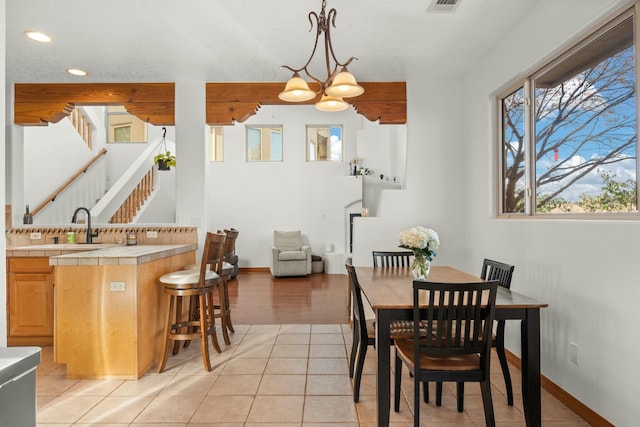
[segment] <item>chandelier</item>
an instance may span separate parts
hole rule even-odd
[[[349,105],[343,98],[353,97],[361,95],[365,90],[356,82],[355,77],[347,70],[347,66],[356,58],[351,56],[345,63],[339,62],[333,50],[330,33],[330,27],[335,25],[336,9],[332,8],[325,15],[326,0],[322,0],[322,8],[319,15],[312,11],[308,16],[311,27],[309,31],[313,29],[314,24],[312,18],[316,20],[316,36],[314,46],[308,61],[300,68],[294,68],[287,65],[282,66],[292,71],[293,75],[286,85],[285,89],[278,95],[281,100],[288,102],[302,102],[315,98],[318,93],[322,94],[321,100],[314,105],[317,109],[325,111],[340,111],[346,109]],[[308,69],[318,47],[319,40],[323,34],[324,40],[324,49],[327,77],[323,80],[313,75]],[[320,85],[320,92],[315,92],[310,89],[307,82],[300,76],[301,72]]]

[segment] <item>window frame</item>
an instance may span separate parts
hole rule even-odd
[[[640,220],[640,193],[637,189],[640,185],[640,68],[640,22],[639,4],[622,11],[593,27],[563,50],[529,72],[522,75],[515,81],[499,90],[495,96],[495,164],[495,217],[500,219],[609,220]],[[537,211],[536,186],[535,105],[532,101],[535,88],[534,82],[536,78],[567,58],[573,53],[583,48],[600,36],[623,22],[630,17],[633,21],[633,42],[635,61],[635,123],[636,131],[635,154],[636,174],[636,211],[620,212],[580,212],[550,213]],[[524,161],[525,199],[524,212],[504,212],[506,156],[504,155],[503,100],[520,89],[524,89],[524,134],[523,141],[525,157]]]
[[[104,110],[106,138],[106,144],[125,144],[148,143],[149,134],[148,129],[149,124],[140,119],[127,111],[123,105],[107,105]],[[131,140],[129,141],[115,141],[115,133],[112,141],[111,134],[111,130],[123,126],[130,126]],[[144,140],[134,140],[134,135],[139,126],[144,134]],[[129,121],[123,122],[112,123],[111,117],[120,116],[124,118],[129,118]],[[111,107],[118,108],[118,107],[122,109],[121,111],[117,110],[111,110]]]
[[[341,124],[324,124],[316,125],[312,124],[310,125],[305,125],[305,132],[306,160],[308,162],[333,162],[335,163],[344,162],[344,153],[345,149],[344,145],[344,126]],[[331,159],[330,135],[327,141],[328,148],[327,152],[328,158],[324,159],[311,159],[311,146],[310,130],[315,130],[316,136],[319,129],[327,129],[331,133],[332,128],[340,128],[340,158],[336,160]],[[318,151],[316,146],[316,153]]]
[[[224,126],[210,126],[209,135],[209,162],[224,162]]]
[[[255,162],[259,163],[264,162],[284,162],[284,128],[282,124],[255,125],[245,125],[245,162]],[[253,129],[258,129],[261,133],[261,140],[260,144],[262,145],[264,140],[264,133],[269,132],[269,140],[271,143],[271,136],[277,128],[280,137],[280,141],[281,159],[271,159],[271,146],[269,147],[270,151],[270,159],[250,159],[249,138],[249,132]],[[261,146],[261,152],[263,151]]]

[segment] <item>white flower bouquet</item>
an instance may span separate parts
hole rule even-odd
[[[415,257],[411,267],[415,272],[416,278],[426,278],[429,272],[430,263],[436,255],[436,251],[440,243],[438,233],[432,229],[420,226],[417,226],[401,232],[399,236],[400,247],[411,250],[414,253]]]

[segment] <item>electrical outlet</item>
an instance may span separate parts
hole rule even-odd
[[[33,240],[41,240],[42,238],[42,236],[40,232],[31,232],[30,235],[30,239]]]
[[[120,292],[124,292],[126,287],[125,282],[111,282],[110,285],[110,289],[111,291]]]
[[[578,364],[578,346],[576,343],[570,342],[569,345],[569,357],[570,361],[576,364]]]
[[[156,231],[147,231],[146,233],[146,237],[150,239],[157,239],[158,237],[158,232]]]

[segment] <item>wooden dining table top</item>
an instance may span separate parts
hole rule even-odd
[[[363,294],[373,309],[405,309],[413,307],[413,277],[409,267],[356,267],[356,272]],[[548,304],[511,290],[499,286],[496,298],[496,308],[516,308],[547,307]],[[479,277],[448,266],[432,266],[427,281],[446,283],[469,283],[483,281]]]

